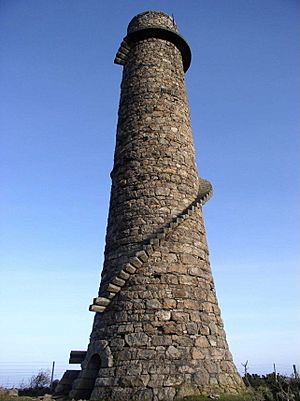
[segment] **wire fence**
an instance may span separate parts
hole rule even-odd
[[[39,373],[39,371],[46,371],[51,375],[53,361],[36,361],[32,362],[0,362],[0,386],[7,388],[19,387],[21,386],[25,387],[29,382],[31,378]],[[54,372],[53,380],[61,378],[66,369],[80,369],[80,365],[74,365],[70,366],[65,362],[55,361]]]
[[[39,371],[47,371],[50,375],[51,373],[53,361],[32,361],[30,362],[0,362],[0,386],[7,388],[26,386],[29,382],[31,378],[39,373]],[[261,364],[253,363],[252,365],[250,360],[247,365],[247,372],[250,374],[256,374],[263,375],[275,372],[274,371],[274,362]],[[55,361],[54,373],[53,380],[60,379],[65,371],[68,369],[80,369],[80,365],[70,365],[65,362],[59,361]],[[275,368],[277,373],[286,376],[291,376],[294,374],[293,363],[289,364],[275,363]],[[244,375],[244,362],[237,362],[236,363],[237,368],[242,376]],[[299,372],[299,365],[295,365],[298,372]]]

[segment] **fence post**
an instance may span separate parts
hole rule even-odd
[[[51,376],[50,385],[50,389],[52,392],[52,388],[54,375],[55,361],[53,361],[52,366]]]
[[[277,382],[277,376],[276,367],[275,363],[273,363],[273,367],[274,377],[275,382]]]
[[[298,374],[297,369],[295,364],[293,364],[293,368],[294,374],[295,379],[298,379]]]

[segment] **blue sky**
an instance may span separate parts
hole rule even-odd
[[[13,367],[46,365],[54,360],[66,364],[70,349],[86,349],[93,318],[87,307],[97,293],[102,265],[113,156],[121,74],[121,67],[112,63],[131,17],[147,9],[161,10],[174,15],[179,28],[192,49],[192,64],[186,76],[196,151],[200,175],[211,180],[215,190],[214,198],[205,206],[205,218],[212,267],[228,340],[238,368],[248,359],[250,372],[270,372],[273,362],[289,374],[293,363],[299,364],[299,278],[298,221],[299,217],[298,128],[298,2],[294,0],[188,0],[103,1],[93,0],[38,0],[16,1],[2,0],[0,4],[0,53],[1,207],[1,288],[0,317],[1,321],[0,366],[6,379],[14,374]],[[11,373],[6,369],[8,362],[12,368]]]

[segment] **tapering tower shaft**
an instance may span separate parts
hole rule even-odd
[[[88,351],[82,363],[82,371],[73,386],[71,396],[108,400],[171,400],[175,397],[215,391],[237,391],[242,385],[228,349],[209,263],[207,245],[201,206],[211,193],[211,184],[199,178],[196,165],[184,75],[190,63],[190,49],[179,33],[173,19],[161,12],[147,12],[138,15],[129,23],[128,32],[117,54],[116,62],[124,67],[121,88],[114,166],[111,174],[112,184],[103,273],[99,293],[90,309],[96,313]]]
[[[119,262],[110,263],[121,255],[127,258],[130,253],[139,248],[142,242],[152,235],[187,206],[197,195],[199,187],[193,144],[183,70],[182,53],[174,43],[156,36],[167,31],[156,26],[157,34],[147,27],[151,14],[147,14],[134,20],[129,26],[126,42],[130,46],[130,50],[124,58],[124,65],[118,121],[114,166],[112,173],[112,185],[109,218],[108,222],[105,255],[105,263],[102,280],[102,287],[120,267]],[[166,22],[174,28],[172,20],[162,14],[157,21],[157,14],[153,14],[153,22],[159,23]],[[150,36],[145,39],[138,38],[141,33]],[[186,44],[186,53],[189,50]],[[175,38],[180,37],[174,33]],[[146,23],[142,24],[144,18]]]

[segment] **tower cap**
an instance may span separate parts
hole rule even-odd
[[[159,11],[153,11],[149,10],[141,13],[135,16],[130,22],[128,26],[127,33],[129,34],[138,30],[149,28],[161,28],[170,30],[174,32],[178,33],[178,31],[174,18],[163,12]]]
[[[187,43],[179,33],[173,17],[169,16],[169,15],[159,11],[146,11],[135,16],[130,22],[128,26],[126,39],[125,37],[124,42],[130,43],[154,37],[166,40],[172,42],[179,50],[182,56],[184,72],[188,71],[191,61],[191,51]],[[120,57],[118,57],[118,52],[115,63],[122,64]]]

